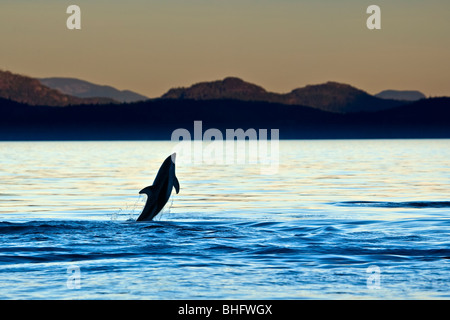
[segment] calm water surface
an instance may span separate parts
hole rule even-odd
[[[0,299],[328,299],[378,298],[383,299],[450,298],[450,140],[375,140],[367,141],[280,141],[278,173],[263,175],[258,164],[217,165],[201,163],[186,163],[180,156],[177,160],[177,174],[181,187],[180,194],[173,196],[157,221],[146,223],[135,222],[146,200],[137,191],[151,184],[161,163],[172,151],[174,144],[165,142],[0,142]]]

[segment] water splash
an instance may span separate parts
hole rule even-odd
[[[142,202],[143,198],[141,194],[140,194],[136,200],[131,206],[127,203],[124,209],[120,208],[119,209],[118,211],[112,213],[111,216],[111,221],[117,221],[120,216],[124,215],[125,214],[121,212],[125,212],[128,216],[128,220],[127,218],[126,221],[134,221],[138,218],[134,216],[137,209],[139,203]]]
[[[156,221],[161,221],[162,217],[165,216],[169,216],[171,212],[171,207],[172,209],[174,199],[174,195],[172,194],[170,197],[169,201],[167,203],[161,211],[153,220]]]

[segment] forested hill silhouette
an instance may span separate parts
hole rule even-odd
[[[281,139],[300,139],[374,138],[450,138],[450,98],[431,98],[382,111],[351,113],[344,114],[328,112],[305,106],[291,105],[260,101],[248,101],[224,99],[210,100],[158,99],[129,104],[83,105],[61,107],[41,106],[32,106],[0,98],[0,140],[150,140],[155,139],[170,140],[172,132],[179,128],[185,128],[193,133],[193,121],[202,121],[203,129],[214,128],[221,130],[241,128],[245,130],[250,129],[279,129]]]
[[[378,98],[352,86],[335,82],[328,82],[323,84],[311,85],[295,89],[288,93],[283,94],[270,92],[259,86],[246,82],[241,79],[233,77],[228,77],[223,80],[197,83],[187,88],[175,88],[170,90],[160,98],[166,99],[185,100],[204,100],[227,99],[246,101],[260,101],[291,105],[302,105],[326,111],[338,113],[344,113],[386,110],[403,104],[406,102],[395,100]]]

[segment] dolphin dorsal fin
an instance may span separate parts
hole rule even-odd
[[[154,186],[152,185],[153,186],[149,186],[143,189],[138,193],[143,194],[147,194],[148,197],[149,195],[149,197],[153,194]]]
[[[155,187],[152,185],[148,187],[147,188],[148,195],[151,195],[154,191]]]
[[[178,180],[176,176],[174,177],[174,181],[173,185],[175,188],[177,194],[178,194],[180,189],[180,185]]]

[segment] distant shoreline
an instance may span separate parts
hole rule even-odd
[[[280,139],[407,139],[450,138],[450,98],[430,98],[382,111],[340,114],[315,109],[310,107],[272,103],[231,100],[212,100],[204,101],[182,100],[152,100],[130,104],[86,105],[61,107],[31,106],[0,98],[0,141],[54,140],[170,140],[173,131],[180,128],[192,129],[194,121],[203,121],[204,129],[215,128],[221,130],[241,128],[245,130],[250,128],[259,129],[280,129]]]

